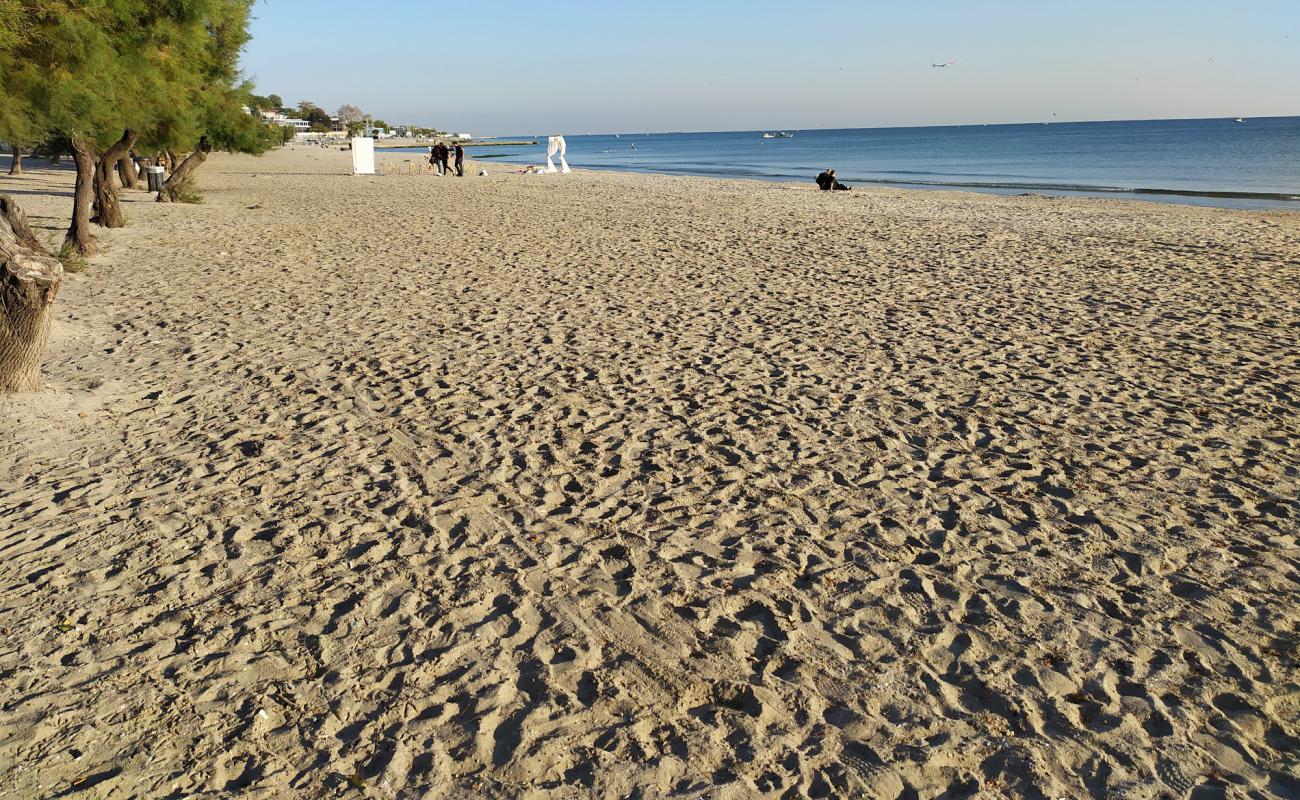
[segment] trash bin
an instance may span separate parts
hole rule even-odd
[[[160,166],[147,166],[144,168],[147,178],[148,190],[153,192],[161,191],[163,187],[165,169]]]

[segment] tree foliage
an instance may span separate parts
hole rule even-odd
[[[272,94],[264,96],[253,94],[249,94],[249,107],[255,109],[264,110],[279,111],[283,105],[283,100],[278,94]]]
[[[116,200],[111,171],[132,144],[147,151],[196,150],[200,141],[217,149],[259,153],[281,142],[279,130],[242,111],[252,99],[252,87],[241,81],[236,62],[247,39],[251,0],[0,0],[0,139],[29,144],[63,139],[77,158],[79,186],[90,179],[83,174],[89,164],[97,176],[94,201],[101,224],[113,224],[106,208]],[[84,217],[85,191],[76,191],[73,229]],[[79,250],[90,247],[89,234],[69,232]]]

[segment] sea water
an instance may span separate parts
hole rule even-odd
[[[573,167],[786,181],[809,181],[825,168],[835,168],[841,182],[1007,193],[1112,196],[1241,208],[1300,208],[1300,117],[1135,121],[791,131],[792,138],[763,138],[762,131],[586,135],[566,134],[569,162]],[[513,138],[538,139],[537,146],[469,147],[468,157],[514,164],[539,164],[545,161],[545,134]]]

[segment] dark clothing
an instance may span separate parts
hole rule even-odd
[[[448,164],[449,150],[445,144],[436,144],[433,149],[432,163],[436,166],[440,175],[445,175],[449,169]]]
[[[825,171],[817,176],[816,181],[821,190],[826,191],[837,190],[846,191],[851,188],[838,182],[830,171]]]
[[[464,151],[461,145],[457,144],[454,148],[456,173],[458,177],[463,177],[464,173],[463,165],[464,155]]]

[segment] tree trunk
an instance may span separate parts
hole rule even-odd
[[[20,147],[15,143],[12,147],[12,159],[11,166],[8,175],[20,175],[22,172],[22,153]]]
[[[113,180],[113,170],[118,160],[127,154],[135,142],[136,134],[133,130],[126,130],[120,139],[106,150],[99,158],[96,166],[93,184],[95,197],[95,220],[101,227],[116,228],[125,227],[125,219],[120,206]]]
[[[57,260],[24,247],[20,242],[23,235],[15,232],[10,225],[9,218],[25,219],[10,198],[4,198],[9,210],[0,219],[0,393],[36,391],[41,387],[40,370],[49,336],[51,320],[51,307],[62,282],[62,266]]]
[[[16,240],[19,246],[32,251],[37,255],[48,256],[50,251],[38,240],[32,231],[23,212],[12,198],[6,195],[0,195],[0,227],[7,224],[9,230]]]
[[[195,169],[204,162],[211,148],[205,137],[202,137],[196,150],[191,153],[175,168],[163,185],[163,190],[158,193],[157,202],[179,202],[181,194],[181,189],[192,180],[192,175]]]
[[[162,165],[165,166],[166,170],[169,175],[176,169],[180,162],[179,154],[172,150],[168,149],[164,151],[166,163]]]
[[[76,167],[76,178],[74,192],[74,208],[70,225],[63,247],[84,256],[94,255],[97,249],[94,238],[90,235],[90,219],[91,209],[94,199],[94,189],[93,185],[96,161],[93,151],[85,140],[78,136],[72,139],[73,156]]]
[[[116,166],[119,179],[124,188],[135,190],[139,189],[138,174],[134,161],[129,154],[118,159]]]

